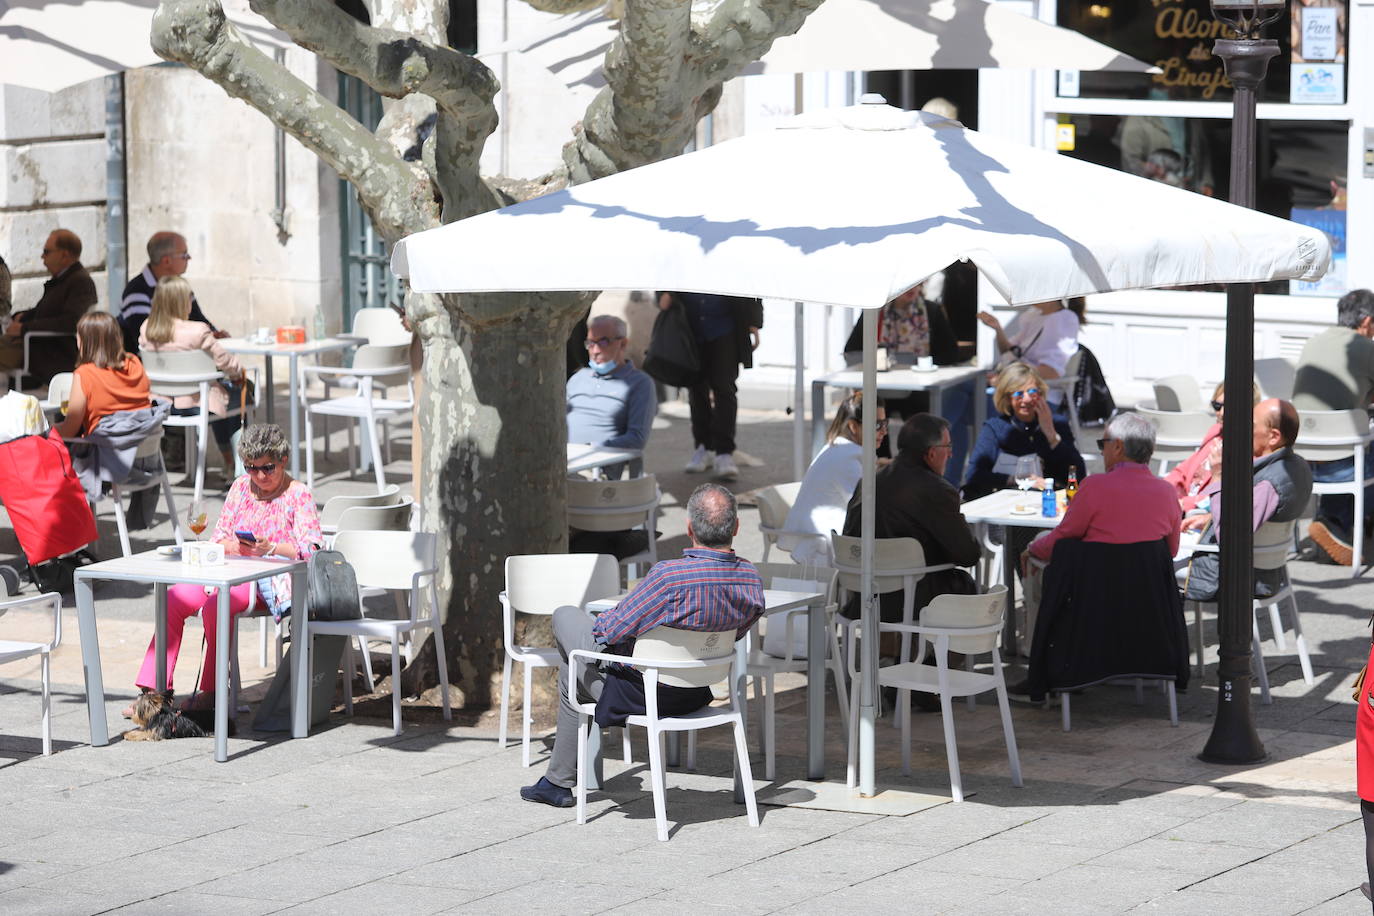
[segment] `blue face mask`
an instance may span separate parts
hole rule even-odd
[[[618,361],[612,360],[602,363],[597,363],[594,361],[589,361],[589,366],[597,375],[602,376],[608,375],[616,369],[618,365]]]

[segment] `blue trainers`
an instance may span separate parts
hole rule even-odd
[[[574,807],[575,802],[572,790],[551,783],[545,777],[541,777],[534,785],[522,787],[520,791],[521,798],[527,801],[541,803],[555,807],[564,808]]]

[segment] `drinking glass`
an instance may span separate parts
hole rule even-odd
[[[204,500],[194,500],[187,508],[187,525],[198,542],[203,532],[208,525],[208,512]]]
[[[1041,463],[1039,457],[1035,455],[1027,455],[1018,457],[1014,476],[1017,487],[1023,491],[1029,490],[1037,478],[1041,476]]]

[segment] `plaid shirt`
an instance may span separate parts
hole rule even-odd
[[[598,616],[593,627],[593,636],[603,645],[616,647],[659,626],[710,632],[735,630],[737,639],[742,637],[764,612],[763,583],[754,566],[729,550],[692,548],[685,551],[682,559],[663,561],[655,565],[626,598],[610,610]]]

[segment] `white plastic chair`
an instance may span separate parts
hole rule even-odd
[[[176,541],[179,547],[183,540],[171,487],[161,455],[162,431],[160,427],[141,442],[135,453],[135,460],[155,458],[158,472],[139,484],[111,483],[110,499],[113,503],[123,556],[128,557],[132,554],[124,505],[124,496],[129,493],[160,487]],[[94,515],[96,506],[91,508]]]
[[[1293,360],[1281,357],[1258,359],[1254,360],[1254,374],[1263,398],[1279,398],[1287,400],[1292,399],[1296,376],[1296,365]]]
[[[406,330],[399,315],[390,307],[361,308],[354,314],[351,333],[339,336],[345,338],[357,338],[366,343],[387,345],[398,344],[410,345],[412,333]]]
[[[1351,576],[1358,577],[1362,570],[1364,531],[1364,493],[1366,485],[1365,450],[1371,438],[1368,413],[1362,408],[1343,411],[1325,411],[1305,410],[1300,412],[1300,430],[1293,451],[1310,462],[1322,462],[1353,458],[1353,479],[1345,482],[1313,482],[1313,496],[1349,494],[1354,498],[1352,542],[1353,553]]]
[[[761,488],[755,493],[759,517],[759,529],[763,536],[763,561],[768,563],[770,547],[777,544],[779,536],[783,531],[786,520],[802,484],[801,480]]]
[[[1136,411],[1156,426],[1156,442],[1152,458],[1158,462],[1157,474],[1164,475],[1171,466],[1187,459],[1199,448],[1206,434],[1216,422],[1214,415],[1198,411],[1181,412],[1159,410],[1153,402],[1146,401],[1136,404]]]
[[[1158,410],[1166,412],[1198,413],[1204,410],[1200,385],[1195,378],[1186,373],[1157,379],[1153,383],[1155,401]]]
[[[42,712],[41,719],[43,756],[49,756],[52,752],[51,725],[51,684],[50,655],[61,642],[61,595],[54,592],[0,601],[0,617],[11,609],[21,608],[50,612],[53,619],[53,638],[47,642],[16,641],[0,639],[0,664],[17,661],[37,655],[40,659],[41,693]],[[5,591],[4,586],[0,583],[0,595]]]
[[[1257,618],[1263,609],[1268,609],[1273,638],[1278,651],[1285,652],[1287,647],[1280,609],[1285,600],[1290,604],[1295,645],[1305,684],[1314,685],[1314,677],[1299,611],[1287,568],[1288,553],[1292,544],[1296,522],[1270,522],[1261,525],[1254,535],[1253,566],[1255,571],[1283,569],[1283,585],[1272,596],[1253,598],[1252,655],[1261,691],[1261,703],[1267,705],[1272,702]],[[1214,602],[1189,601],[1194,611],[1194,636],[1199,678],[1204,674],[1204,640],[1202,610],[1204,603],[1216,607]],[[1218,551],[1217,544],[1197,544],[1190,549],[1192,554]]]
[[[743,643],[733,641],[733,631],[707,632],[658,627],[636,638],[632,659],[607,653],[575,650],[569,654],[567,694],[579,713],[577,754],[576,817],[578,825],[586,822],[586,784],[588,740],[596,703],[580,701],[577,689],[581,664],[600,661],[630,665],[643,671],[646,714],[627,717],[627,726],[647,728],[650,772],[658,840],[666,842],[669,838],[666,814],[666,793],[664,739],[666,732],[688,731],[689,735],[688,767],[694,766],[694,732],[711,727],[731,725],[734,733],[736,765],[745,799],[749,825],[757,827],[759,823],[743,720],[742,680],[745,672]],[[658,715],[658,684],[681,687],[705,687],[729,677],[730,697],[726,706],[708,706],[684,716],[664,718]]]
[[[409,615],[400,619],[367,617],[346,621],[312,621],[309,626],[310,637],[329,634],[388,640],[391,648],[393,725],[395,735],[401,735],[400,642],[402,635],[412,638],[415,629],[428,628],[433,632],[444,719],[451,719],[448,671],[437,586],[436,535],[429,533],[382,531],[342,531],[337,534],[333,547],[353,566],[360,588],[376,588],[409,592]],[[352,715],[352,646],[350,641],[345,648],[343,693],[346,714]],[[431,612],[425,617],[419,616],[424,591],[429,593]]]
[[[21,390],[23,376],[30,373],[31,357],[31,344],[33,340],[38,339],[71,338],[74,342],[77,336],[73,333],[54,331],[28,331],[23,336],[23,361],[20,367],[12,370],[8,373],[8,385],[10,389]]]
[[[307,395],[308,384],[300,385],[302,405],[305,409],[307,456],[307,486],[313,487],[314,470],[313,417],[336,416],[350,418],[365,424],[365,441],[370,447],[370,454],[379,494],[386,490],[381,444],[377,434],[379,426],[389,454],[389,435],[387,421],[407,413],[414,408],[408,344],[366,344],[359,347],[354,356],[352,367],[301,366],[304,383],[312,376],[337,384],[348,378],[356,385],[356,393],[337,397],[328,397],[312,402]],[[387,398],[383,389],[403,385],[407,391],[404,398]],[[350,426],[350,474],[355,467],[352,427]]]
[[[209,404],[209,386],[229,379],[215,367],[213,358],[203,350],[180,351],[159,351],[150,346],[142,349],[141,356],[153,393],[169,397],[198,396],[199,412],[188,416],[169,415],[163,422],[164,427],[179,427],[187,430],[187,467],[195,466],[195,500],[201,500],[203,493],[210,419]],[[230,404],[225,417],[242,416],[244,412],[237,404]]]
[[[754,682],[755,698],[761,709],[763,745],[765,756],[765,779],[775,779],[776,747],[775,706],[775,674],[787,672],[805,672],[808,666],[807,658],[794,656],[794,648],[805,634],[809,609],[804,608],[768,615],[765,619],[769,634],[774,634],[774,627],[783,632],[784,656],[765,653],[757,624],[750,634],[746,671]],[[826,614],[827,650],[826,667],[834,678],[843,729],[847,727],[848,703],[846,682],[837,635],[835,594],[838,574],[836,569],[778,563],[761,563],[755,565],[766,587],[796,591],[815,591],[825,595],[822,613]]]
[[[906,637],[915,634],[920,638],[915,660],[878,669],[878,685],[937,694],[940,699],[946,752],[953,802],[964,801],[951,701],[953,697],[968,697],[971,704],[976,694],[996,690],[1013,786],[1023,786],[1018,754],[998,644],[1006,602],[1006,587],[1000,584],[984,595],[939,595],[921,611],[921,624],[879,624],[880,630],[900,632]],[[966,655],[991,654],[992,674],[948,668],[947,656],[952,650]],[[857,691],[851,691],[849,746],[849,786],[855,786],[857,746]],[[910,714],[908,708],[902,710],[902,774],[910,776]],[[852,642],[848,660],[851,677],[858,677]],[[923,664],[927,648],[933,648],[936,665]]]
[[[323,534],[331,534],[337,530],[339,517],[346,511],[354,507],[381,506],[393,505],[402,501],[402,496],[397,485],[389,484],[376,494],[337,496],[328,499],[320,511],[320,523]]]
[[[558,667],[559,654],[556,648],[519,645],[515,637],[515,613],[550,617],[559,607],[568,606],[582,608],[591,601],[616,595],[620,591],[618,567],[614,556],[589,554],[511,555],[505,563],[506,589],[498,595],[502,606],[504,659],[498,744],[506,747],[511,683],[514,662],[524,665],[524,690],[522,704],[522,766],[530,766],[530,749],[532,670],[539,667]]]
[[[620,566],[626,570],[628,576],[635,576],[640,563],[650,567],[658,562],[656,534],[656,519],[660,495],[654,475],[620,480],[588,481],[571,478],[567,481],[567,519],[570,526],[584,531],[601,532],[623,531],[642,526],[647,535],[647,548],[641,552],[619,560]]]

